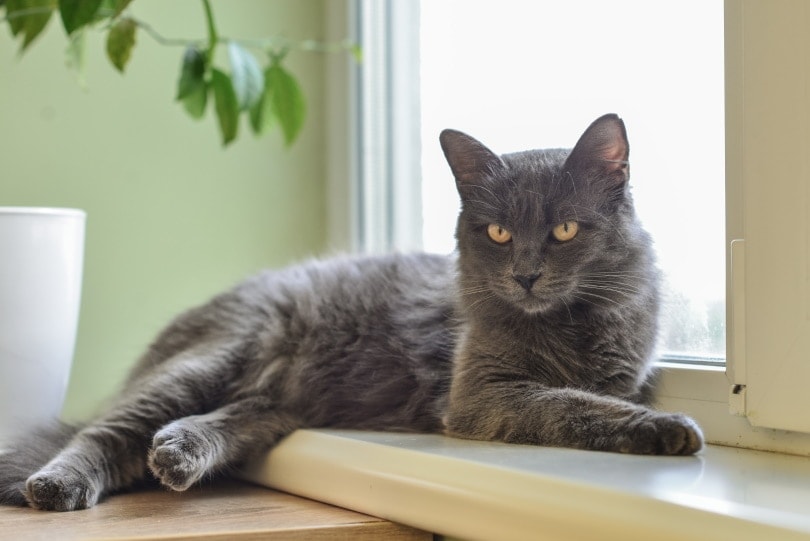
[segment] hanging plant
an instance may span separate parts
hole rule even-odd
[[[201,0],[206,19],[207,39],[195,40],[170,39],[161,35],[145,22],[129,14],[130,0],[0,0],[0,11],[13,36],[21,41],[21,52],[25,52],[47,26],[54,13],[58,14],[68,40],[68,64],[79,72],[80,79],[84,80],[85,34],[90,29],[99,29],[106,34],[105,52],[115,69],[123,74],[132,56],[139,33],[145,33],[160,44],[184,47],[177,86],[176,99],[193,119],[202,119],[212,100],[223,145],[227,146],[237,138],[241,116],[245,115],[253,133],[259,137],[278,124],[286,146],[293,144],[302,129],[306,115],[306,101],[298,79],[284,64],[287,54],[291,49],[318,52],[350,51],[359,62],[360,49],[352,42],[326,43],[309,40],[297,42],[281,38],[269,38],[261,40],[239,40],[219,35],[209,0]],[[229,70],[214,65],[214,53],[219,45],[227,48]],[[261,52],[265,61],[264,67],[251,50]]]

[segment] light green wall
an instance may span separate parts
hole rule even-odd
[[[324,128],[324,59],[317,54],[292,52],[288,66],[300,77],[309,102],[309,116],[300,140],[288,151],[275,133],[257,141],[242,124],[239,139],[231,148],[222,149],[210,105],[206,119],[194,123],[173,100],[182,48],[161,46],[141,31],[125,76],[115,71],[104,57],[102,33],[92,31],[87,44],[87,89],[82,89],[64,63],[65,38],[58,19],[52,19],[45,34],[19,59],[17,43],[10,40],[5,23],[0,28],[0,206],[65,206],[85,209],[88,214],[84,286],[79,336],[65,411],[67,419],[91,416],[114,392],[130,366],[158,330],[177,312],[199,302],[262,267],[280,265],[320,252],[325,244]],[[257,37],[279,34],[292,38],[323,38],[324,0],[216,0],[212,4],[222,36]],[[168,37],[204,38],[206,29],[199,0],[140,0],[131,5],[134,14]]]

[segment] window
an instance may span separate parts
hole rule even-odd
[[[627,124],[631,150],[631,183],[640,217],[654,238],[661,267],[665,274],[662,346],[666,358],[722,362],[725,353],[723,28],[722,1],[692,0],[666,4],[633,0],[522,1],[503,0],[494,8],[490,0],[432,0],[421,4],[421,97],[423,244],[426,250],[446,253],[454,248],[453,231],[458,204],[455,187],[438,144],[438,133],[447,126],[465,131],[500,153],[536,148],[571,147],[590,122],[604,113],[617,112]]]
[[[803,0],[730,0],[665,2],[545,2],[506,0],[499,2],[433,0],[421,3],[386,0],[355,0],[346,11],[368,58],[349,87],[350,107],[336,99],[331,116],[353,127],[352,160],[334,159],[330,172],[333,193],[349,192],[348,212],[338,208],[333,215],[363,216],[350,223],[349,246],[368,251],[418,248],[442,252],[452,250],[452,230],[458,205],[451,177],[435,141],[442,127],[462,129],[501,152],[572,144],[591,120],[608,110],[622,113],[629,130],[634,193],[642,220],[658,240],[660,261],[669,273],[669,286],[687,299],[673,313],[698,315],[690,324],[699,329],[686,354],[677,339],[668,342],[671,360],[701,360],[697,363],[666,363],[658,397],[661,408],[688,413],[699,421],[709,442],[810,455],[810,397],[803,388],[810,373],[810,157],[810,4]],[[723,355],[716,333],[724,303],[728,328],[727,364],[704,362]],[[400,172],[417,170],[420,159],[425,180],[421,185]],[[726,149],[725,213],[722,183],[724,138]],[[584,46],[586,36],[602,36],[597,45]],[[428,32],[440,37],[431,46],[426,43]],[[594,94],[598,100],[584,104],[583,94]],[[471,112],[466,95],[478,96]],[[472,72],[474,84],[458,85]],[[421,26],[421,63],[416,49]],[[473,59],[464,67],[461,57],[471,53]],[[565,79],[578,81],[566,92]],[[581,69],[586,61],[595,66],[592,71]],[[428,21],[434,12],[445,18]],[[380,229],[366,236],[368,226]]]

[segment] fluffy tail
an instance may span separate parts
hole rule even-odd
[[[68,442],[77,433],[80,428],[55,421],[53,424],[41,427],[19,438],[13,444],[0,446],[0,505],[8,505],[23,506],[28,505],[24,496],[25,483],[28,478],[51,460]]]

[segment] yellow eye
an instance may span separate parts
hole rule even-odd
[[[578,222],[571,220],[556,225],[552,232],[555,239],[561,242],[566,242],[571,240],[578,234]]]
[[[494,241],[500,244],[504,244],[508,242],[512,239],[511,233],[507,230],[499,225],[495,224],[490,224],[487,230],[489,237]]]

